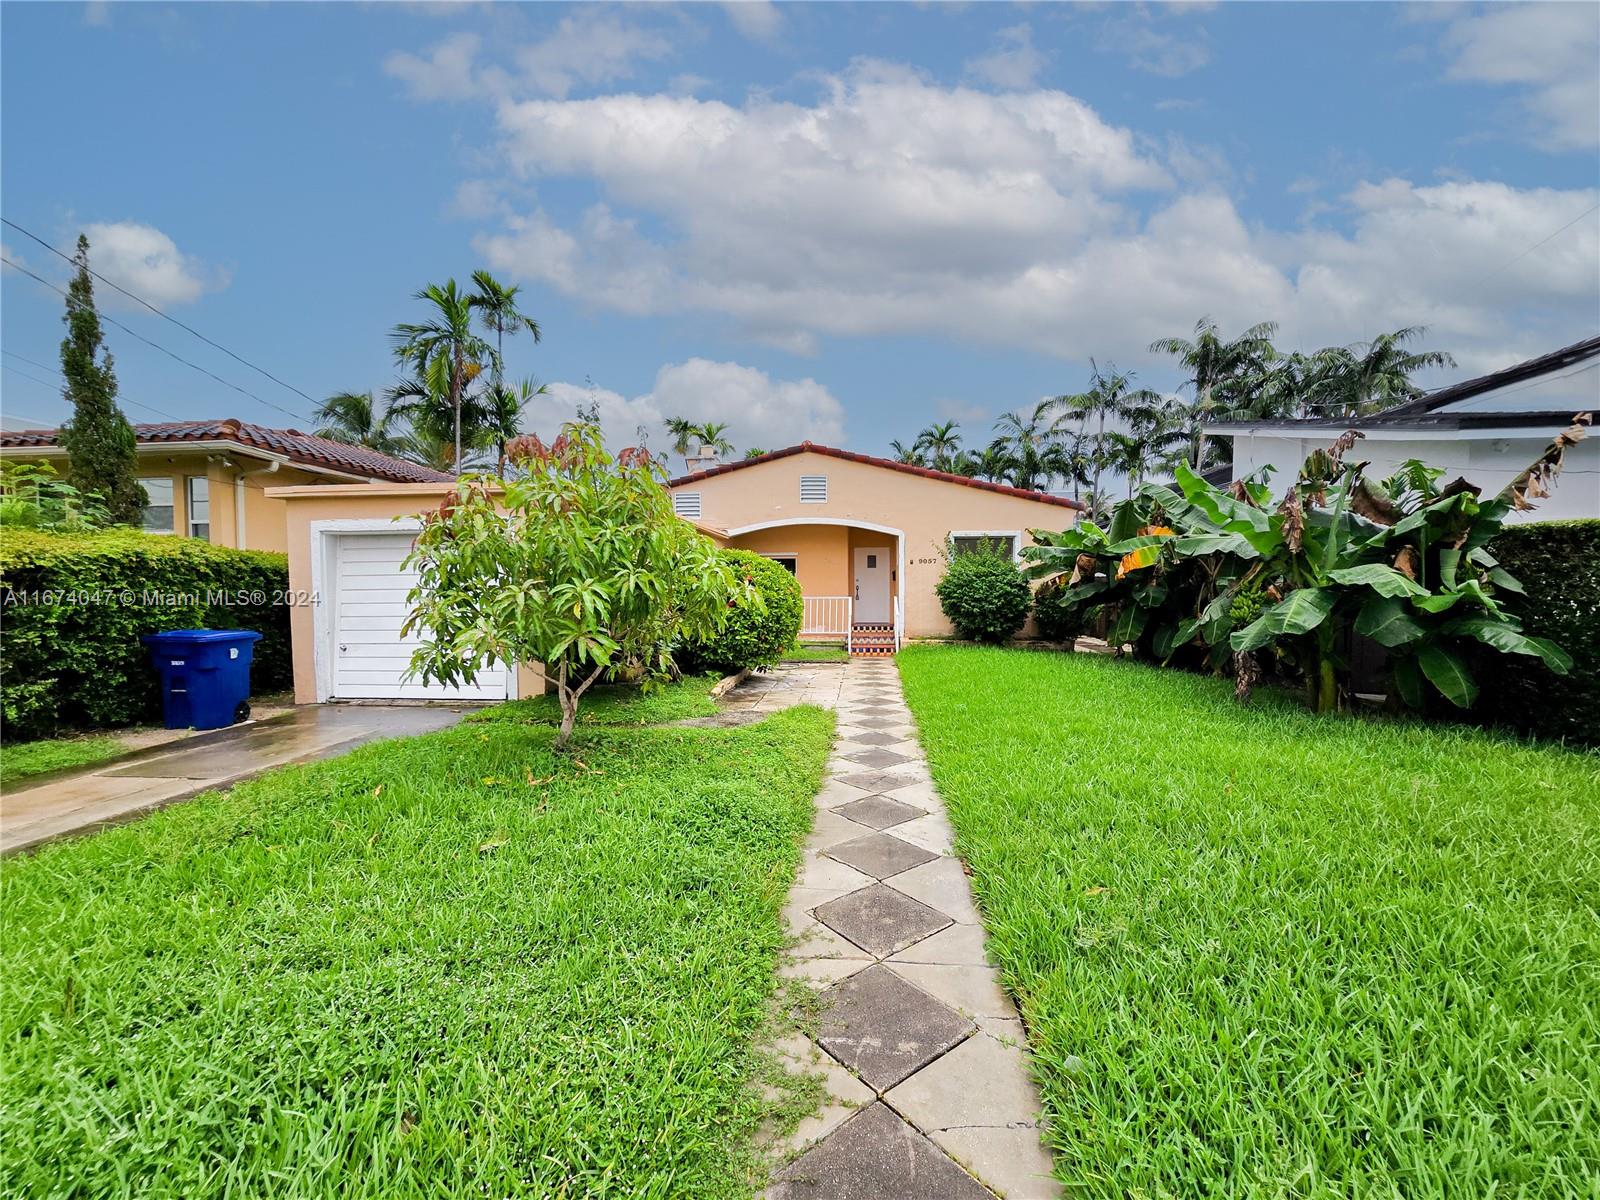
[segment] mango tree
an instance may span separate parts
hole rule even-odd
[[[530,434],[507,443],[508,475],[466,477],[426,520],[407,563],[420,573],[408,600],[414,608],[401,634],[419,633],[424,640],[413,655],[410,674],[427,682],[469,684],[488,663],[542,663],[559,696],[561,716],[556,748],[568,744],[583,694],[608,670],[626,665],[640,672],[647,687],[671,672],[671,649],[682,640],[713,638],[734,601],[753,602],[709,540],[675,514],[662,481],[663,469],[644,450],[624,449],[614,460],[605,450],[596,424],[569,423],[549,447]]]

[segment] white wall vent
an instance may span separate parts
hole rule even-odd
[[[824,475],[801,475],[800,480],[800,503],[825,503],[828,499],[828,477]]]
[[[672,497],[674,510],[677,515],[686,519],[697,520],[701,518],[701,492],[674,492]]]

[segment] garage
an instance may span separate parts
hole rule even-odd
[[[411,548],[415,532],[394,532],[391,524],[388,531],[327,531],[323,537],[330,587],[318,606],[329,615],[325,654],[326,700],[417,700],[500,701],[511,695],[511,671],[499,665],[482,669],[472,685],[454,688],[403,678],[419,640],[416,636],[402,637],[401,631],[410,610],[406,598],[418,579],[415,571],[401,567]]]

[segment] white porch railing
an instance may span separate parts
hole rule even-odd
[[[835,636],[842,637],[849,641],[853,625],[853,596],[804,596],[803,601],[803,612],[801,636]]]

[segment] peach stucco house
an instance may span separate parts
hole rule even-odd
[[[699,470],[668,483],[677,513],[719,542],[764,554],[793,569],[805,597],[804,637],[852,642],[857,652],[889,652],[906,639],[950,634],[934,592],[951,545],[959,552],[983,542],[1004,541],[1014,555],[1027,543],[1030,528],[1058,529],[1074,523],[1079,505],[1070,500],[805,443],[748,460]],[[291,611],[296,700],[415,699],[493,700],[538,694],[544,687],[538,666],[485,670],[469,689],[445,689],[402,679],[412,650],[399,636],[414,576],[400,569],[421,519],[453,487],[452,483],[373,483],[360,488],[319,485],[270,488],[267,495],[284,506],[291,590],[305,599]]]

